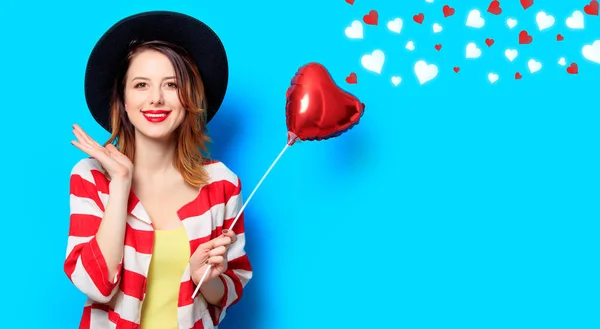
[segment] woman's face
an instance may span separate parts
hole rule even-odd
[[[178,94],[179,81],[176,81],[174,67],[166,56],[158,51],[150,50],[145,50],[134,57],[127,72],[125,87],[125,108],[129,119],[135,128],[136,135],[141,134],[152,139],[167,139],[177,128],[182,122],[185,116],[185,110],[182,106]]]

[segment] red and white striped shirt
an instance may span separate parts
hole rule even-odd
[[[109,182],[98,160],[87,158],[80,161],[73,167],[70,178],[70,225],[64,270],[71,282],[88,297],[83,309],[83,313],[79,329],[139,329],[141,310],[145,295],[147,275],[151,261],[154,235],[152,223],[142,205],[132,191],[129,196],[123,259],[113,281],[109,281],[107,265],[95,238],[109,197]],[[203,187],[195,199],[181,208],[178,213],[189,238],[191,253],[201,244],[220,235],[223,227],[229,228],[242,206],[241,180],[221,162],[213,161],[204,164],[210,176],[209,184]],[[223,320],[227,309],[241,298],[244,287],[252,277],[252,269],[245,251],[244,219],[242,214],[233,228],[238,240],[228,250],[228,270],[219,277],[225,285],[225,296],[220,306],[210,305],[199,293],[194,300],[191,296],[196,287],[191,278],[189,264],[181,278],[178,306],[178,323],[180,329],[214,329]]]

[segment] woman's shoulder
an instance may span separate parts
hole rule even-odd
[[[203,164],[204,168],[208,173],[210,177],[210,182],[227,181],[237,186],[239,183],[239,178],[235,172],[224,163],[222,161],[214,159],[206,159]]]

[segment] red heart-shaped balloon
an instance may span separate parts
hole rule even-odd
[[[358,124],[364,112],[365,104],[360,102],[355,96],[343,90],[336,84],[327,70],[322,64],[312,62],[303,66],[296,72],[286,93],[287,100],[286,107],[286,122],[288,130],[288,145],[292,145],[297,140],[306,141],[323,140],[339,136]]]

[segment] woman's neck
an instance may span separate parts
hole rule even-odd
[[[148,178],[154,176],[163,176],[175,170],[173,162],[176,144],[175,141],[169,140],[164,140],[164,141],[145,138],[142,136],[136,136],[135,143],[134,172],[134,177],[140,177]]]

